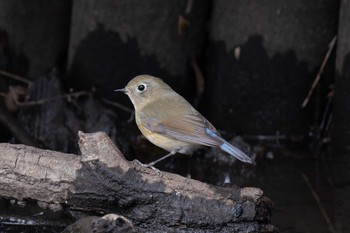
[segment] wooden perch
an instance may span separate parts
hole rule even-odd
[[[0,144],[1,157],[0,170],[0,196],[22,199],[31,199],[50,204],[60,204],[69,210],[98,213],[103,214],[112,212],[124,215],[132,221],[138,231],[163,232],[175,231],[202,232],[277,232],[276,228],[269,224],[272,205],[271,200],[263,196],[263,192],[259,188],[218,187],[166,172],[160,177],[157,172],[141,166],[136,162],[128,162],[119,150],[111,141],[106,134],[101,132],[89,134],[79,132],[79,145],[82,155],[68,154],[21,145],[5,144]]]

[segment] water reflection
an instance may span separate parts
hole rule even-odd
[[[191,174],[192,178],[201,180],[205,182],[217,184],[222,184],[229,179],[234,184],[241,186],[253,186],[261,188],[264,192],[264,195],[272,199],[275,204],[275,209],[273,212],[271,222],[279,228],[280,232],[287,233],[299,233],[316,232],[320,233],[337,232],[350,232],[350,222],[346,219],[349,217],[350,205],[348,199],[350,196],[350,175],[349,168],[346,164],[347,157],[334,159],[327,161],[326,157],[315,157],[303,154],[288,156],[292,153],[284,153],[275,155],[273,159],[260,161],[256,167],[248,166],[236,163],[232,166],[219,165],[217,162],[209,161],[198,156],[192,159]],[[319,197],[319,203],[316,201]]]

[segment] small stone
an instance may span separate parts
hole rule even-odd
[[[63,210],[63,208],[61,204],[56,203],[52,203],[50,204],[49,205],[49,209],[55,212],[58,212]]]
[[[46,202],[38,201],[38,206],[43,209],[47,209],[49,204]]]
[[[261,189],[252,187],[246,187],[241,189],[241,197],[247,199],[251,199],[255,201],[256,201],[263,195],[263,191]]]
[[[17,205],[21,207],[25,207],[27,204],[27,202],[22,200],[19,200],[17,203]]]

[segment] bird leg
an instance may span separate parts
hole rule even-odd
[[[144,164],[137,160],[135,160],[140,166],[144,167],[149,168],[157,172],[159,176],[162,176],[162,172],[158,169],[154,167],[155,164],[177,153],[175,152],[177,151],[173,151],[168,154],[150,163],[146,164]]]
[[[150,166],[153,166],[157,163],[177,153],[175,152],[177,151],[171,151],[170,153],[152,162],[146,165]]]
[[[162,172],[160,170],[149,164],[144,164],[139,161],[140,160],[135,159],[134,161],[136,161],[140,166],[152,169],[153,171],[157,172],[157,173],[160,177],[162,176]]]

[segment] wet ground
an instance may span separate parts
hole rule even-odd
[[[265,195],[271,198],[275,204],[275,209],[272,215],[272,224],[276,225],[281,233],[301,233],[316,232],[320,233],[333,232],[330,228],[336,229],[336,232],[350,232],[349,222],[342,222],[345,216],[340,216],[336,209],[345,207],[337,206],[349,200],[336,200],[337,193],[345,192],[347,187],[335,187],[331,182],[327,169],[321,161],[317,160],[297,160],[289,158],[282,158],[276,159],[270,163],[266,164],[257,170],[257,177],[243,182],[243,185],[250,185],[259,187],[264,191]],[[350,188],[348,192],[350,197]]]
[[[349,160],[346,155],[326,156],[314,156],[302,154],[293,154],[293,156],[279,155],[276,153],[273,159],[260,161],[257,167],[251,167],[243,165],[242,169],[217,166],[214,162],[210,167],[212,171],[216,169],[217,185],[224,182],[222,174],[226,174],[226,180],[229,178],[233,184],[241,186],[252,186],[261,188],[264,192],[264,195],[272,199],[275,204],[275,208],[273,212],[271,222],[276,225],[281,233],[323,233],[334,232],[341,233],[350,232],[350,171]],[[192,164],[192,177],[197,176],[201,180],[213,183],[213,178],[198,170],[194,169]],[[198,162],[198,168],[204,162],[199,158],[192,158],[192,163]],[[234,164],[233,167],[242,165]]]

